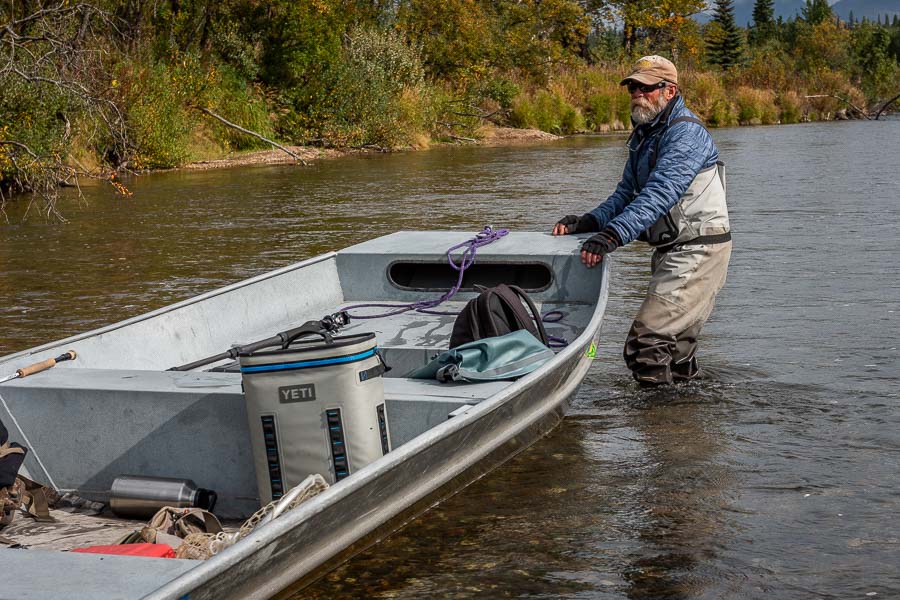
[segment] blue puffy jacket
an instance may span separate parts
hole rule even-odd
[[[697,118],[685,105],[680,93],[672,99],[667,106],[653,122],[637,126],[628,141],[629,157],[621,180],[610,197],[590,213],[598,221],[599,229],[610,227],[615,231],[623,245],[635,240],[646,230],[674,207],[699,172],[715,165],[718,158],[718,150],[707,130],[698,123],[682,121],[668,127],[672,120],[681,117]],[[651,171],[651,158],[658,150],[654,166]]]

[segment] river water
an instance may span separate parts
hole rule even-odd
[[[638,244],[618,250],[599,354],[563,423],[552,434],[510,462],[332,573],[297,598],[536,597],[666,599],[737,598],[900,598],[900,319],[900,120],[713,130],[728,169],[728,197],[735,240],[729,278],[702,338],[700,359],[708,378],[666,391],[639,391],[621,361],[621,345],[648,283],[649,252]],[[268,167],[156,174],[128,181],[135,196],[123,200],[104,187],[88,187],[84,205],[70,197],[61,207],[71,222],[58,226],[34,217],[21,224],[21,208],[7,209],[10,224],[0,226],[0,355],[110,323],[312,255],[401,229],[480,229],[484,224],[546,231],[560,215],[589,210],[614,187],[626,155],[622,138],[601,137],[508,148],[455,148],[319,162],[310,167]]]

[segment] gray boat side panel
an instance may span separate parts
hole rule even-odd
[[[337,253],[338,269],[347,300],[355,302],[361,299],[408,302],[424,299],[439,298],[443,291],[426,292],[401,289],[391,284],[385,274],[390,264],[400,260],[446,264],[448,248],[474,237],[474,232],[416,232],[404,231],[358,244]],[[531,294],[535,300],[568,300],[588,302],[593,305],[599,295],[601,276],[598,269],[589,271],[583,267],[577,257],[586,235],[558,236],[533,232],[512,232],[503,238],[477,250],[476,263],[544,263],[554,272],[554,280],[548,289]],[[465,300],[475,296],[473,292],[462,292],[458,298]]]
[[[66,490],[76,490],[83,496],[105,501],[114,478],[128,474],[192,479],[199,486],[218,492],[217,514],[226,518],[244,518],[259,508],[245,405],[238,374],[100,370],[85,369],[71,370],[54,369],[35,377],[16,380],[2,387],[3,398],[16,417],[15,425],[0,406],[0,415],[9,426],[11,438],[32,448],[25,462],[33,478]]]
[[[0,549],[0,572],[5,574],[0,591],[2,598],[21,600],[46,600],[60,598],[68,600],[117,600],[139,598],[153,591],[165,583],[185,573],[198,565],[197,561],[45,551],[41,550]]]
[[[479,400],[469,400],[433,397],[428,399],[396,398],[386,398],[386,410],[389,421],[389,430],[392,449],[396,449],[410,441],[425,431],[445,421],[449,418],[450,413],[462,406],[475,404]]]
[[[386,385],[386,407],[392,448],[395,449],[447,420],[451,412],[464,405],[474,405],[498,393],[513,383],[508,381],[477,383],[449,383],[443,384],[434,380],[402,379],[393,379],[389,378],[384,380]]]
[[[344,299],[333,254],[299,264],[298,268],[287,268],[212,292],[188,301],[93,331],[2,358],[4,373],[59,354],[72,348],[79,354],[76,360],[59,364],[55,369],[75,369],[82,368],[163,370],[225,351],[234,343],[246,343],[269,337],[290,327],[335,311]]]

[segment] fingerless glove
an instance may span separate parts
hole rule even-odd
[[[567,215],[558,221],[558,223],[567,227],[567,233],[584,233],[598,230],[598,225],[596,220],[589,212],[580,217],[573,215]]]
[[[618,248],[621,244],[617,234],[612,228],[605,228],[604,230],[591,237],[582,244],[582,251],[601,256],[601,257],[612,252]]]

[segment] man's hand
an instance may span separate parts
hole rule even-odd
[[[585,214],[580,217],[573,215],[567,215],[558,221],[552,231],[552,235],[556,236],[561,235],[565,235],[575,233],[584,233],[594,231],[598,229],[596,220],[589,214]]]
[[[600,263],[605,255],[612,252],[621,245],[617,234],[611,228],[607,228],[586,240],[582,246],[581,251],[581,257],[582,263],[591,268]]]

